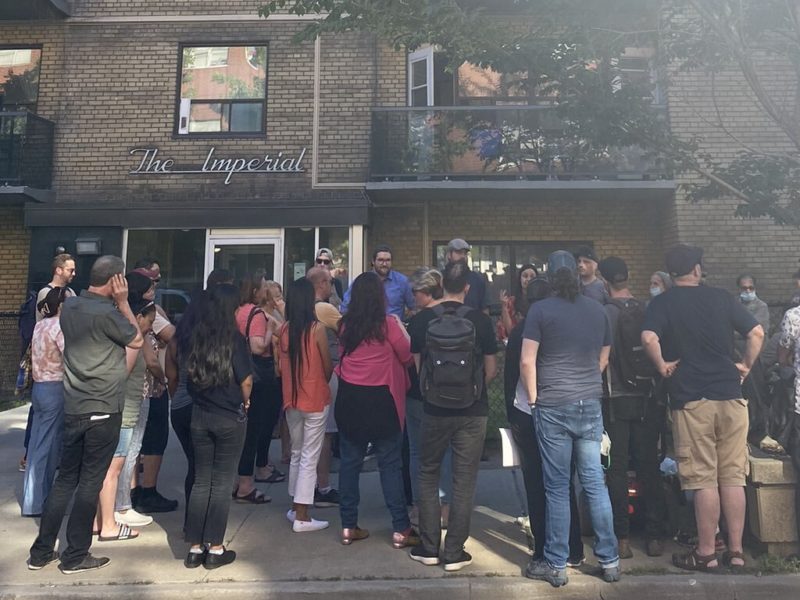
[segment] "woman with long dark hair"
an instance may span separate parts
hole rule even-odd
[[[190,350],[192,333],[199,316],[205,314],[206,305],[209,301],[209,293],[203,289],[194,294],[176,328],[176,332],[167,347],[165,368],[171,400],[170,415],[171,423],[187,460],[187,471],[184,480],[185,505],[184,518],[184,532],[188,513],[189,500],[195,477],[194,454],[191,435],[191,425],[193,401],[188,389],[188,376],[186,366],[186,358]]]
[[[279,368],[278,374],[282,377],[283,403],[291,440],[291,458],[288,491],[293,500],[292,508],[286,514],[295,532],[309,532],[328,528],[329,522],[313,519],[309,514],[308,509],[314,502],[314,494],[317,477],[317,468],[324,439],[328,412],[330,407],[330,391],[328,383],[332,373],[332,365],[324,326],[317,321],[314,308],[315,298],[313,285],[304,277],[289,284],[286,308],[286,321],[280,329],[276,352]]]
[[[250,356],[243,337],[238,331],[234,315],[239,303],[239,292],[233,285],[221,284],[211,290],[209,301],[198,315],[191,333],[186,361],[188,389],[194,400],[191,424],[191,434],[195,465],[195,479],[189,502],[186,526],[186,541],[192,545],[184,563],[188,569],[203,565],[209,570],[232,563],[236,557],[235,552],[225,549],[223,543],[231,500],[230,486],[242,448],[252,385]]]
[[[407,368],[413,363],[408,335],[397,317],[387,314],[384,286],[378,275],[368,271],[357,278],[350,289],[350,302],[340,324],[341,361],[336,370],[339,382],[335,413],[340,436],[340,512],[342,523],[342,543],[346,545],[367,537],[369,532],[358,527],[359,477],[368,443],[372,443],[378,463],[384,499],[392,517],[392,545],[399,549],[419,542],[418,536],[411,527],[406,505],[402,471],[402,451],[406,393],[410,386]]]
[[[538,271],[533,264],[524,264],[517,271],[518,276],[516,284],[512,290],[510,296],[503,290],[501,293],[501,321],[502,329],[500,332],[501,339],[507,339],[512,329],[526,316],[529,305],[526,293],[528,286],[538,275]]]

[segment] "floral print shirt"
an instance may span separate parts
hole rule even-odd
[[[780,346],[786,349],[793,349],[793,365],[795,372],[795,412],[800,415],[800,306],[786,311],[781,324]]]
[[[40,321],[35,325],[31,347],[32,374],[34,382],[47,382],[62,381],[64,373],[63,361],[64,339],[58,316],[54,316]]]

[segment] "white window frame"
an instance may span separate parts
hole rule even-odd
[[[426,106],[434,106],[434,54],[435,48],[432,46],[427,46],[410,53],[408,57],[407,69],[408,105],[413,107],[412,100],[412,95],[414,91],[427,87],[426,94],[427,103]],[[426,61],[426,84],[417,86],[413,86],[413,64]]]

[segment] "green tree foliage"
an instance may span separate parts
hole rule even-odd
[[[413,50],[425,44],[435,44],[447,54],[452,69],[466,61],[504,73],[527,72],[528,95],[553,104],[568,131],[591,154],[612,147],[639,146],[661,157],[672,171],[701,173],[704,183],[687,186],[689,198],[696,201],[723,196],[738,198],[737,214],[743,217],[767,216],[779,223],[800,225],[800,100],[796,92],[792,103],[773,97],[757,66],[768,60],[785,66],[800,80],[800,0],[270,0],[259,9],[262,17],[283,10],[299,15],[318,14],[320,18],[309,23],[296,38],[309,41],[319,35],[352,31],[369,32],[398,49]],[[670,133],[664,114],[653,107],[652,82],[627,79],[617,62],[626,47],[654,47],[661,85],[668,85],[668,74],[692,69],[712,74],[733,69],[740,74],[762,110],[787,138],[789,151],[776,152],[749,146],[736,139],[721,115],[717,127],[727,133],[740,152],[735,160],[724,161],[703,151],[701,138],[678,139]]]

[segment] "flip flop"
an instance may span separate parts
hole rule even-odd
[[[255,478],[254,481],[261,483],[276,483],[284,481],[286,479],[286,475],[280,471],[273,468],[272,472],[269,477],[265,478]]]
[[[139,533],[133,534],[132,529],[128,526],[120,523],[119,528],[119,533],[115,536],[107,536],[109,537],[98,536],[98,541],[103,542],[122,541],[131,540],[139,537]]]
[[[264,504],[271,502],[271,497],[267,496],[261,492],[257,489],[253,489],[250,493],[244,496],[235,495],[234,498],[237,503]]]

